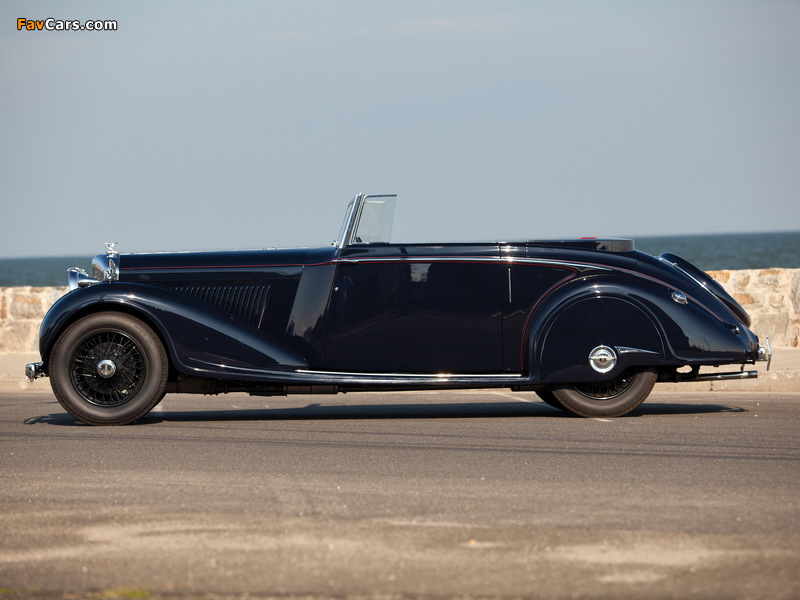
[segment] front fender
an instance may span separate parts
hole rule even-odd
[[[40,353],[46,366],[53,344],[64,329],[77,319],[89,313],[108,310],[120,310],[140,317],[155,329],[164,343],[173,365],[180,372],[201,376],[248,380],[259,378],[253,372],[265,369],[298,369],[307,367],[306,360],[254,326],[233,318],[224,312],[191,297],[168,289],[137,283],[116,282],[107,284],[99,284],[70,292],[57,301],[46,314],[40,329]]]

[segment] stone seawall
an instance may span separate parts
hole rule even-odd
[[[0,287],[0,353],[25,353],[38,352],[38,337],[39,327],[45,314],[52,304],[67,292],[69,288],[65,287]]]
[[[800,343],[800,269],[772,269],[714,271],[709,273],[748,313],[752,319],[751,330],[757,334],[762,342],[768,336],[772,346],[797,348]]]
[[[752,329],[762,340],[768,336],[773,346],[797,348],[800,343],[800,269],[763,269],[757,270],[717,271],[710,273],[744,308],[752,318]],[[67,287],[12,287],[0,289],[0,353],[30,353],[38,351],[38,329],[44,314],[53,303],[67,291]]]

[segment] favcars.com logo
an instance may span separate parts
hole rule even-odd
[[[117,31],[117,20],[89,20],[85,21],[75,20],[62,20],[51,18],[40,20],[32,20],[24,18],[17,18],[17,30],[38,31],[46,30],[47,31]]]

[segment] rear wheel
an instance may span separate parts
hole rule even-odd
[[[585,417],[616,417],[624,415],[639,406],[649,395],[657,379],[657,371],[651,368],[633,367],[625,371],[613,379],[602,382],[584,383],[559,386],[552,388],[552,392],[555,398],[566,410]]]
[[[168,359],[162,343],[153,330],[139,319],[123,313],[105,312],[89,315],[75,322],[62,333],[52,349],[49,365],[49,374],[54,394],[65,410],[79,420],[91,425],[122,425],[134,422],[149,412],[164,396],[168,373]]]

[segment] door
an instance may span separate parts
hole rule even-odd
[[[502,300],[501,277],[503,267],[498,260],[498,246],[489,244],[474,246],[387,245],[377,246],[351,246],[342,251],[331,298],[325,354],[328,369],[333,371],[387,373],[498,373],[502,371]]]

